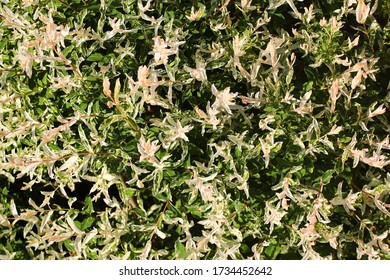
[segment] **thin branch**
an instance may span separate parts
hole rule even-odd
[[[74,67],[72,63],[69,63],[69,64],[66,62],[68,61],[64,55],[60,52],[53,46],[53,48],[52,48],[57,55],[65,64],[68,64],[69,65],[73,71],[75,73],[80,77],[82,77],[82,74]]]
[[[226,0],[224,4],[222,5],[218,11],[219,11],[223,10],[227,5],[228,7],[228,3],[229,4],[231,0]]]
[[[355,184],[352,181],[352,186],[364,194],[371,198],[371,199],[376,201],[383,205],[384,207],[389,208],[390,208],[390,204],[388,204],[378,199],[369,193],[368,193],[360,188]]]

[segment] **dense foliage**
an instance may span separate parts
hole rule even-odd
[[[155,0],[0,0],[0,259],[390,259],[389,237],[390,219],[389,124],[390,88],[390,5],[388,1],[340,0],[327,1],[259,0]]]

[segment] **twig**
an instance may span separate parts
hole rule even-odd
[[[226,0],[224,4],[222,5],[218,11],[220,11],[224,9],[230,2],[232,0]]]
[[[360,191],[364,194],[371,198],[372,200],[376,200],[377,201],[385,207],[388,208],[390,208],[390,204],[388,204],[378,199],[369,193],[368,193],[360,188],[352,182],[353,183],[351,183],[353,187]]]
[[[69,65],[73,71],[75,73],[80,77],[82,77],[82,74],[75,68],[71,62],[69,64],[67,62],[67,61],[66,57],[53,46],[53,48],[52,48],[59,58],[66,64],[67,64]]]

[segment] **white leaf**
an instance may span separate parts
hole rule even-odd
[[[2,215],[0,215],[0,226],[7,227],[11,227],[11,225],[7,217]]]
[[[292,174],[302,169],[302,166],[295,166],[291,168],[290,173]]]
[[[26,238],[27,234],[30,232],[33,227],[35,223],[32,221],[28,222],[24,227],[23,232],[23,237]]]
[[[78,157],[77,155],[73,155],[75,156],[71,156],[58,170],[58,171],[62,171],[67,169],[71,166],[77,161]]]
[[[48,240],[51,241],[56,242],[60,242],[68,239],[72,237],[72,234],[70,233],[65,233],[67,234],[55,235],[48,237]]]
[[[166,234],[161,231],[160,230],[156,228],[156,233],[161,239],[165,239],[166,238]]]
[[[338,94],[339,90],[339,79],[335,79],[332,83],[332,85],[329,91],[330,95],[331,103],[331,112],[334,112],[336,104],[337,99],[339,98]]]
[[[22,172],[20,173],[23,174],[27,174],[29,172],[35,172],[33,171],[37,168],[36,167],[40,165],[41,163],[40,161],[36,161],[34,162],[33,162],[24,168]]]
[[[369,131],[369,130],[364,122],[360,122],[359,124],[364,131]]]
[[[326,135],[335,135],[340,133],[338,132],[340,132],[344,129],[340,126],[334,125],[331,129],[331,131]]]
[[[30,198],[29,198],[28,202],[35,210],[39,211],[43,211],[43,209],[37,206],[35,202]]]
[[[34,216],[36,216],[38,212],[33,210],[26,210],[26,211],[20,214],[20,219],[23,220],[31,220],[38,219]]]
[[[72,198],[68,198],[68,204],[69,208],[72,208],[73,203],[77,201],[77,198],[75,197],[70,197]]]
[[[117,177],[113,175],[106,173],[108,174],[105,174],[103,175],[103,179],[108,180],[106,181],[111,181],[117,178]]]
[[[23,183],[26,185],[23,187],[21,187],[21,190],[29,190],[31,191],[32,186],[36,183],[36,179],[34,179],[27,183]]]
[[[67,223],[68,223],[72,230],[78,234],[82,234],[83,232],[78,229],[76,225],[75,226],[73,219],[72,221],[71,217],[68,216],[66,219]]]
[[[13,199],[11,199],[10,204],[10,209],[11,213],[15,218],[19,217],[19,216],[15,203]]]
[[[320,140],[320,141],[331,149],[334,150],[334,147],[332,142],[328,140],[329,139],[325,136],[324,138]]]
[[[377,197],[374,199],[373,200],[378,209],[388,216],[389,217],[390,217],[390,213],[383,204],[383,202],[380,202],[377,198]]]
[[[82,248],[81,241],[81,237],[82,239],[81,235],[80,235],[76,237],[74,243],[74,247],[77,254],[78,255],[82,254],[81,253]]]
[[[51,209],[42,221],[40,228],[40,231],[42,231],[45,226],[50,219],[50,218],[53,213],[53,209],[52,211]]]
[[[117,242],[111,242],[104,246],[102,250],[101,250],[99,255],[103,256],[107,256],[111,251],[112,253],[112,249],[117,246],[116,243]]]
[[[98,232],[96,228],[94,229],[87,234],[86,235],[83,241],[82,246],[82,247],[86,247],[85,246],[92,238],[96,236]]]

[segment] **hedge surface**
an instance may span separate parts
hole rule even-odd
[[[0,259],[361,259],[390,259],[389,239],[390,213],[389,131],[390,75],[390,4],[386,1],[342,0],[310,2],[287,0],[262,1],[236,0],[189,1],[173,0],[78,0],[72,1],[0,0]]]

